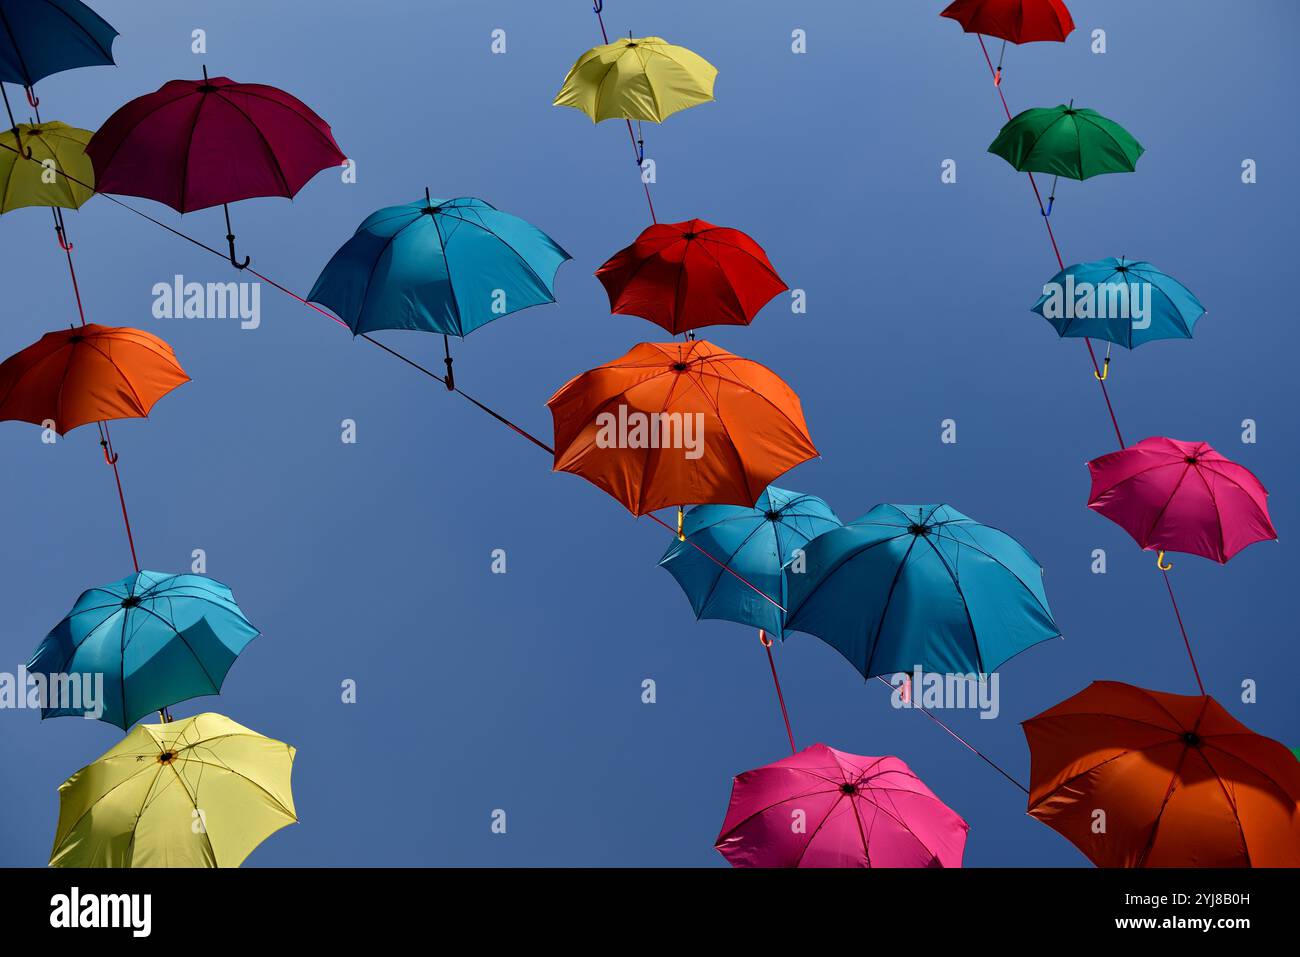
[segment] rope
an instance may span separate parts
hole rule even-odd
[[[99,193],[109,201],[228,263],[230,258],[226,254],[111,195]],[[454,392],[540,449],[554,456],[553,447],[504,416],[457,387]],[[246,271],[277,290],[318,313],[346,327],[346,322],[263,273],[249,267]],[[446,379],[398,351],[366,334],[360,334],[362,338],[432,379],[446,385]],[[950,735],[1012,782],[1020,786],[1008,773],[932,714],[921,707],[916,707]],[[743,583],[780,610],[786,611],[781,604],[694,542],[689,543],[723,570]],[[793,738],[775,665],[772,658],[771,668],[788,733],[793,747]],[[651,512],[647,517],[675,535],[675,529]],[[62,173],[69,181],[93,190],[93,186]],[[0,147],[24,157],[24,154],[5,143],[0,143]],[[134,563],[135,552],[128,519],[127,528]],[[119,480],[119,494],[125,520],[126,508]],[[112,447],[104,425],[104,440],[106,450]]]
[[[1120,425],[1090,339],[1084,339],[1098,384],[1101,390],[1120,449],[1126,448]],[[1162,569],[1171,603],[1201,695],[1205,693],[1198,666],[1193,653],[1169,577]],[[1034,176],[1031,170],[1028,175],[1059,269],[1064,272],[1065,266],[1061,252]],[[997,79],[997,73],[990,58],[982,36],[976,34],[991,74]],[[996,88],[1008,121],[1012,118],[1001,84],[997,82]]]
[[[624,118],[627,128],[639,174],[642,169],[643,153],[640,145],[631,125],[630,119]],[[605,46],[609,44],[608,34],[603,19],[603,1],[593,6],[593,11],[597,17]],[[639,175],[645,194],[651,218],[653,224],[657,224],[657,218],[648,183]]]

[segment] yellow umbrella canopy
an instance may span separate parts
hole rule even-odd
[[[50,865],[61,867],[237,867],[268,835],[297,820],[290,783],[295,747],[258,734],[219,714],[207,713],[163,724],[139,724],[120,743],[60,785],[60,815]]]
[[[703,58],[686,48],[669,44],[660,37],[625,38],[591,49],[582,55],[571,68],[553,105],[574,107],[587,114],[595,122],[607,119],[624,119],[660,122],[673,113],[714,99],[713,91],[717,70]]]
[[[34,124],[19,124],[17,137],[12,129],[0,133],[0,215],[21,207],[50,206],[77,209],[93,195],[94,167],[83,149],[94,133],[55,121]],[[16,152],[19,148],[33,152],[30,159]]]

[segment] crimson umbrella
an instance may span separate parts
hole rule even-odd
[[[153,93],[133,99],[110,116],[85,148],[95,170],[98,191],[143,197],[161,202],[182,213],[221,205],[225,213],[231,265],[246,268],[249,260],[237,261],[228,203],[266,195],[291,198],[317,173],[346,161],[325,121],[295,97],[273,86],[239,83],[224,77],[209,78],[205,67],[202,80],[170,80]]]
[[[897,757],[863,757],[816,744],[794,755],[735,777],[729,809],[714,847],[735,867],[960,867],[969,825],[950,809]]]
[[[1063,41],[1075,26],[1069,10],[1061,0],[955,0],[939,15],[959,21],[966,33],[984,34],[1018,44],[1037,41]]]
[[[767,302],[788,288],[775,271],[761,246],[740,230],[716,226],[699,218],[683,222],[650,225],[633,243],[610,258],[595,272],[609,296],[611,313],[641,316],[675,334],[710,325],[748,325]]]
[[[1208,443],[1183,441],[1153,436],[1117,452],[1106,455],[1087,463],[1093,480],[1088,506],[1123,527],[1144,550],[1158,550],[1162,566],[1164,550],[1192,553],[1224,563],[1242,549],[1255,542],[1278,538],[1267,510],[1267,490],[1249,470],[1215,451]]]

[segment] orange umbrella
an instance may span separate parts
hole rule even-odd
[[[1031,785],[1028,813],[1065,836],[1099,867],[1300,867],[1300,764],[1284,745],[1250,731],[1208,695],[1186,696],[1152,691],[1117,682],[1100,681],[1022,724],[1031,752]]]
[[[639,344],[621,358],[576,376],[547,401],[555,424],[555,470],[576,473],[615,497],[637,516],[665,507],[689,504],[730,504],[752,506],[773,480],[797,464],[816,456],[798,397],[783,380],[759,363],[735,356],[703,340]]]
[[[60,435],[89,422],[146,416],[159,398],[189,380],[166,341],[138,329],[89,324],[76,328],[48,333],[37,342],[0,363],[0,420],[19,420],[41,425],[50,420]]]

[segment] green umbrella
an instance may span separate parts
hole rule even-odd
[[[1116,123],[1090,109],[1076,108],[1072,103],[1051,108],[1035,108],[1024,111],[1008,121],[988,150],[1004,158],[1018,171],[1048,173],[1080,180],[1104,173],[1132,172],[1144,149],[1131,134]]]

